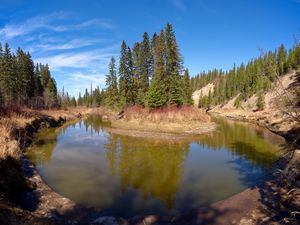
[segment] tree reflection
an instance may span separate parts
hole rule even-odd
[[[109,142],[106,146],[106,153],[109,166],[110,164],[111,173],[115,175],[117,168],[120,178],[120,187],[122,192],[124,192],[129,188],[137,189],[144,199],[153,198],[157,198],[165,204],[168,209],[172,209],[177,192],[183,175],[185,162],[189,153],[189,143],[183,143],[171,144],[166,141],[155,141],[147,139],[127,137],[110,134],[108,138]]]
[[[242,157],[249,161],[254,165],[262,166],[266,168],[270,167],[272,164],[278,157],[280,153],[280,148],[272,144],[262,137],[267,136],[264,132],[269,132],[257,127],[256,128],[239,123],[222,119],[216,119],[219,126],[219,128],[217,132],[210,133],[200,136],[196,142],[201,145],[205,145],[214,150],[220,150],[225,147],[227,150],[231,152],[233,157]]]

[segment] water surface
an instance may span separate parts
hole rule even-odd
[[[145,214],[158,214],[163,215],[189,211],[229,197],[255,185],[267,172],[274,161],[279,157],[281,138],[264,129],[235,122],[217,119],[218,129],[211,133],[178,141],[159,140],[118,135],[107,132],[106,128],[111,125],[107,122],[103,122],[99,116],[90,116],[89,118],[57,129],[50,129],[38,134],[37,141],[34,146],[27,151],[27,155],[36,166],[42,177],[50,187],[60,194],[86,206],[96,207],[102,210],[105,214],[126,217]]]

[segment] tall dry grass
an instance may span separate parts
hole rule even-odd
[[[153,122],[158,123],[164,122],[175,123],[179,123],[200,122],[205,123],[210,122],[210,117],[207,113],[200,109],[193,107],[189,106],[173,107],[165,107],[157,109],[153,109],[151,110],[141,106],[132,106],[125,109],[124,116],[124,120],[144,120]]]
[[[1,118],[0,123],[0,161],[3,159],[5,159],[10,156],[11,157],[17,159],[20,157],[20,152],[19,148],[18,143],[17,141],[12,139],[11,137],[11,133],[12,131],[16,126],[16,124],[9,119],[7,118]]]
[[[87,108],[77,108],[66,110],[57,109],[45,110],[35,110],[27,108],[13,107],[5,110],[0,110],[0,160],[6,158],[10,156],[16,159],[20,157],[21,153],[20,152],[18,140],[14,140],[19,137],[12,137],[13,131],[20,128],[23,128],[37,118],[47,117],[51,117],[55,119],[63,118],[68,119],[79,113],[86,112]]]

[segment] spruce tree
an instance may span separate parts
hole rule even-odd
[[[287,72],[288,67],[287,66],[287,54],[284,46],[283,44],[279,47],[277,55],[277,64],[279,75],[281,75]]]
[[[140,82],[139,86],[140,90],[139,95],[140,97],[145,96],[148,90],[149,86],[149,78],[151,77],[152,71],[152,58],[150,42],[148,33],[146,31],[143,35],[143,40],[140,45],[139,50],[139,57],[138,61],[140,66]],[[141,99],[142,102],[144,102],[144,99]]]
[[[34,96],[37,97],[41,97],[43,94],[43,90],[44,92],[43,87],[41,81],[41,76],[39,66],[39,64],[36,64],[35,68],[34,77]]]
[[[124,105],[125,107],[127,102],[126,95],[126,89],[128,85],[128,79],[126,79],[127,75],[126,56],[127,58],[127,46],[125,42],[126,41],[123,41],[121,47],[121,53],[119,63],[119,91],[120,105],[124,107]]]
[[[165,66],[164,49],[164,42],[165,40],[164,31],[162,30],[156,40],[156,45],[154,58],[155,58],[153,70],[153,75],[152,82],[149,89],[147,96],[147,105],[151,108],[157,108],[166,105],[168,98],[167,100],[166,85]]]
[[[19,48],[17,51],[17,57],[16,55],[17,65],[18,77],[17,84],[18,88],[19,102],[22,104],[28,104],[28,100],[30,100],[34,95],[35,84],[34,79],[34,66],[33,62],[29,53],[27,53],[23,52],[23,50]]]
[[[171,105],[182,105],[183,103],[183,91],[181,85],[181,79],[182,61],[177,43],[172,25],[169,22],[166,26],[165,31],[165,42],[166,64],[167,88],[168,104]]]
[[[128,47],[126,57],[126,75],[125,79],[126,81],[126,105],[133,105],[136,103],[137,91],[137,81],[134,76],[133,63],[132,53],[130,47]]]
[[[112,56],[109,66],[109,71],[107,75],[106,76],[106,101],[107,105],[112,106],[116,106],[118,103],[118,92],[117,79],[117,75],[115,62],[115,58],[113,57]],[[99,94],[100,96],[100,92],[98,87]],[[98,95],[97,98],[99,97]]]
[[[189,71],[187,68],[184,73],[182,85],[183,89],[183,91],[184,97],[183,95],[184,101],[182,102],[186,105],[191,105],[193,104],[192,97],[192,91],[190,81]]]
[[[6,43],[4,47],[3,56],[2,54],[0,65],[0,79],[1,95],[3,99],[4,105],[6,106],[10,105],[14,103],[17,97],[17,82],[16,67],[14,57],[12,54],[8,44]]]

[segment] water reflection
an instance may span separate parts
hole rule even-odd
[[[51,129],[39,134],[35,146],[28,151],[28,156],[36,165],[42,176],[51,187],[63,195],[88,206],[93,206],[104,209],[106,213],[123,216],[130,216],[138,214],[169,214],[191,210],[228,197],[256,184],[279,154],[279,150],[277,137],[264,130],[237,123],[221,120],[217,120],[219,127],[216,132],[180,141],[155,140],[147,138],[137,138],[118,135],[105,131],[111,125],[97,116],[91,116],[86,119],[75,123],[66,125],[59,129]]]

